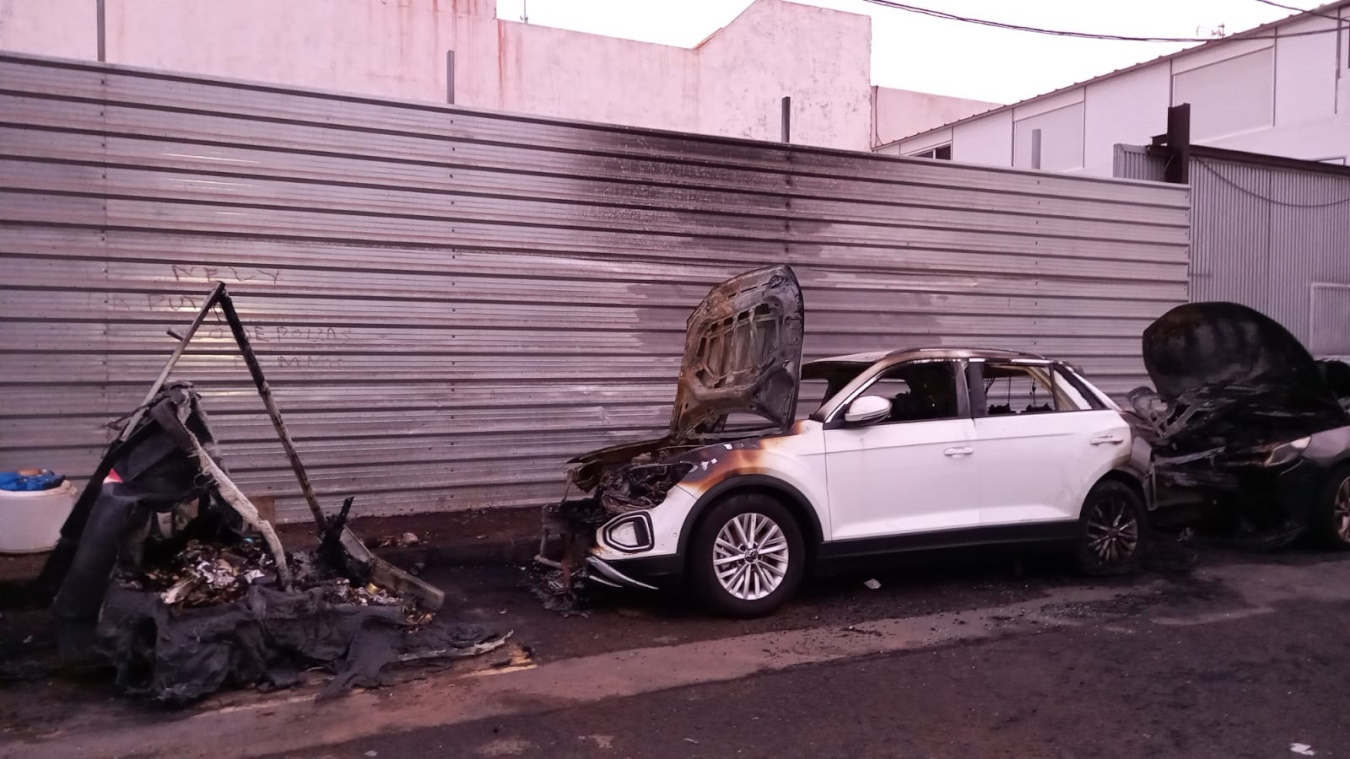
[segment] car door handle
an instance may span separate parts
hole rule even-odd
[[[972,448],[963,446],[961,447],[954,447],[944,450],[944,455],[950,457],[957,457],[970,455],[974,452]]]
[[[1124,437],[1117,434],[1106,433],[1096,435],[1089,440],[1090,444],[1096,446],[1106,444],[1119,444],[1124,442]]]

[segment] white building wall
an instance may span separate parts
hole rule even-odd
[[[1348,56],[1343,53],[1340,67],[1336,66],[1338,47],[1337,34],[1322,34],[1281,39],[1275,41],[1276,58],[1280,64],[1275,71],[1275,86],[1279,96],[1276,102],[1275,123],[1277,127],[1293,126],[1333,117],[1336,113],[1338,80],[1350,76],[1350,66],[1347,61]],[[1289,25],[1288,32],[1300,33],[1331,28],[1335,22],[1327,19],[1316,18],[1305,22]]]
[[[1184,71],[1172,70],[1172,105],[1191,103],[1191,140],[1199,143],[1272,127],[1274,123],[1275,99],[1274,79],[1275,61],[1273,43],[1268,47]]]
[[[698,131],[698,61],[689,49],[661,46],[602,36],[581,34],[555,28],[500,21],[500,109],[561,118],[690,131]]]
[[[398,98],[446,101],[447,51],[455,48],[456,0],[395,0],[386,4],[316,0],[105,0],[107,61],[129,65]]]
[[[953,160],[970,163],[997,166],[1008,166],[1012,151],[1011,112],[1005,112],[989,119],[982,119],[957,125],[952,128],[952,152]]]
[[[1118,144],[1139,144],[1144,139],[1166,131],[1166,111],[1169,106],[1170,72],[1168,66],[1152,66],[1086,86],[1084,101],[1084,173],[1109,177],[1112,172],[1114,146]]]
[[[761,0],[750,5],[739,17],[696,49],[699,60],[698,132],[767,140],[781,139],[782,96],[792,97],[791,136],[796,143],[857,149],[871,149],[871,139],[870,17],[777,0]]]
[[[93,0],[0,0],[0,49],[23,53],[82,59],[97,59],[97,28]]]
[[[1029,168],[1031,129],[1042,128],[1042,169],[1111,176],[1115,144],[1143,144],[1165,131],[1167,106],[1187,102],[1192,105],[1192,139],[1196,144],[1305,159],[1350,162],[1350,32],[1289,37],[1276,40],[1240,40],[1204,46],[1193,51],[920,134],[877,148],[881,152],[908,156],[950,141],[953,145],[953,160]],[[1295,34],[1334,27],[1332,19],[1308,18],[1279,26],[1278,34]],[[1334,12],[1350,22],[1349,3]]]
[[[1068,171],[1081,169],[1083,165],[1084,137],[1084,106],[1081,101],[1063,106],[1057,109],[1026,118],[1015,120],[1013,136],[1013,165],[1018,168],[1037,168],[1050,171]],[[1038,131],[1041,144],[1038,166],[1034,145]]]
[[[107,62],[343,92],[444,103],[452,96],[457,104],[564,118],[772,140],[781,137],[781,97],[791,96],[793,142],[866,151],[875,146],[873,133],[898,134],[897,122],[923,128],[986,109],[986,104],[926,94],[906,107],[874,115],[870,70],[871,28],[868,16],[778,0],[756,0],[738,17],[695,49],[663,46],[496,19],[496,0],[105,0],[104,36]],[[59,57],[95,59],[98,51],[97,0],[0,0],[0,49]],[[447,58],[454,51],[453,84]]]
[[[1035,168],[1033,164],[1035,131],[1041,131],[1041,170],[1064,171],[1079,169],[1083,164],[1083,88],[1075,88],[1012,109],[1013,129],[1013,165],[1022,168]]]
[[[947,124],[1001,106],[991,102],[949,97],[920,92],[882,87],[875,87],[873,92],[876,125],[875,140],[880,145],[891,143],[901,138]]]

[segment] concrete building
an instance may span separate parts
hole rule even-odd
[[[1350,157],[1350,2],[1340,0],[1310,12],[1111,73],[1057,91],[907,135],[877,148],[882,153],[940,158],[988,165],[1112,176],[1115,144],[1143,144],[1166,130],[1166,111],[1171,104],[1192,104],[1192,141],[1197,145],[1344,164]]]
[[[494,0],[31,0],[0,0],[0,50],[113,63],[376,96],[458,104],[544,116],[758,139],[781,139],[782,97],[790,97],[792,142],[865,151],[883,142],[988,108],[988,103],[873,87],[870,78],[871,24],[867,16],[777,0],[756,0],[740,16],[693,48],[663,46],[498,19]]]

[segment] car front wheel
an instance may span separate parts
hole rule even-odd
[[[1141,499],[1135,491],[1124,483],[1113,480],[1103,480],[1094,486],[1085,500],[1079,520],[1076,552],[1080,566],[1086,574],[1097,576],[1118,575],[1130,572],[1136,567],[1145,547],[1148,534],[1145,510]]]
[[[693,589],[701,601],[714,610],[733,617],[752,617],[767,614],[778,608],[796,592],[804,573],[806,554],[801,530],[790,510],[771,497],[754,493],[729,496],[715,504],[692,537],[690,567]]]
[[[1313,530],[1325,545],[1337,550],[1350,550],[1350,467],[1344,466],[1335,470],[1324,486],[1319,498],[1314,514]]]

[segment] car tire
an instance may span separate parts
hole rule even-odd
[[[800,526],[790,510],[774,498],[757,492],[731,495],[715,503],[699,524],[691,539],[689,574],[692,589],[699,600],[712,610],[728,616],[746,618],[770,614],[795,594],[805,573],[806,547]]]
[[[1342,466],[1332,472],[1324,484],[1320,493],[1312,515],[1312,532],[1327,547],[1340,551],[1350,550],[1350,466]]]
[[[1091,576],[1111,576],[1129,573],[1137,567],[1147,545],[1149,536],[1146,511],[1139,495],[1125,483],[1109,479],[1098,482],[1091,490],[1086,498],[1080,515],[1076,543],[1076,554],[1081,571]]]

